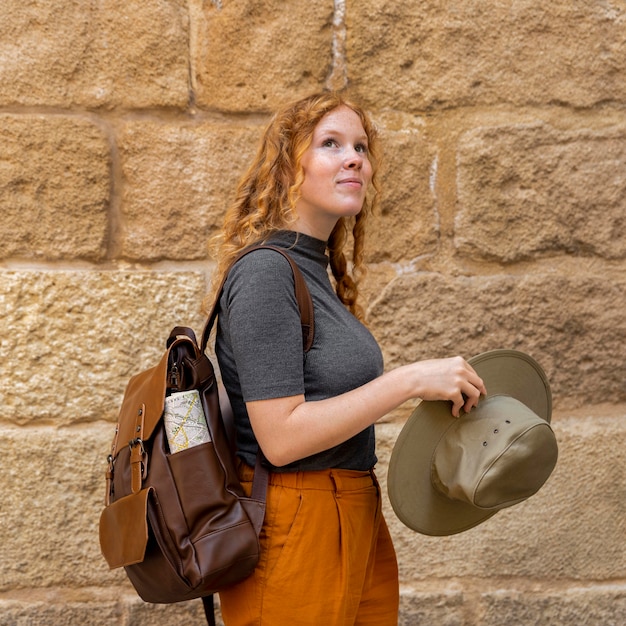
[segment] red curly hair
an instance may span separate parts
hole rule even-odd
[[[362,311],[358,303],[358,279],[365,270],[363,250],[367,218],[377,206],[379,199],[379,186],[377,174],[380,160],[378,134],[367,113],[359,106],[336,92],[321,92],[289,104],[277,112],[268,124],[253,162],[239,183],[234,201],[226,212],[222,230],[212,241],[211,247],[218,266],[213,279],[212,293],[203,301],[205,310],[211,305],[218,284],[232,261],[241,249],[251,244],[265,240],[275,231],[287,229],[296,219],[296,207],[304,177],[301,158],[310,145],[315,127],[324,116],[340,106],[347,106],[359,116],[368,139],[368,154],[373,173],[370,187],[362,209],[355,217],[339,219],[328,240],[329,259],[337,295],[347,308],[358,317],[362,319]],[[345,251],[352,234],[352,267],[349,271]]]

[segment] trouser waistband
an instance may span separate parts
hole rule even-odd
[[[274,472],[269,475],[269,484],[290,488],[303,489],[311,489],[335,491],[350,491],[363,489],[373,485],[378,487],[378,482],[373,470],[365,471],[338,469],[327,469],[329,470],[286,472]],[[254,474],[254,469],[242,463],[239,467],[239,476],[242,481],[252,481]]]

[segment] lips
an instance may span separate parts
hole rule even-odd
[[[363,185],[363,182],[358,178],[347,178],[338,181],[339,184],[346,184],[352,186],[359,186],[359,187]]]

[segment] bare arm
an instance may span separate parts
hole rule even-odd
[[[457,417],[462,407],[467,412],[477,404],[481,394],[486,394],[484,383],[467,362],[459,356],[454,358],[415,362],[390,371],[362,386],[341,395],[323,400],[306,402],[303,395],[249,402],[246,405],[255,435],[266,457],[273,465],[281,466],[340,444],[360,432],[409,399],[418,398],[425,400],[448,400],[452,402],[452,414]]]

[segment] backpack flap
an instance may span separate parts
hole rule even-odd
[[[171,362],[173,355],[179,353],[189,359],[195,364],[196,360],[201,361],[201,354],[195,341],[186,335],[178,334],[175,338],[168,342],[168,347],[157,365],[134,376],[130,379],[124,395],[119,417],[117,438],[121,447],[130,444],[138,438],[145,440],[149,439],[152,435],[163,414],[167,386],[183,389],[192,388],[197,381],[191,380],[186,380],[189,374],[185,372],[182,362],[178,364],[180,371]],[[173,365],[172,370],[176,369],[177,373],[170,372],[170,377],[180,377],[180,380],[174,380],[168,381],[168,364]],[[205,376],[213,374],[211,368],[207,373],[203,372]]]
[[[163,413],[167,382],[168,350],[162,357],[158,365],[142,372],[132,377],[128,384],[120,411],[117,438],[120,446],[129,445],[138,438],[144,440],[149,439]]]
[[[99,529],[99,538],[102,553],[111,569],[142,562],[145,556],[148,539],[148,528],[147,513],[148,499],[152,488],[147,488],[136,493],[126,496],[104,508],[100,518]]]

